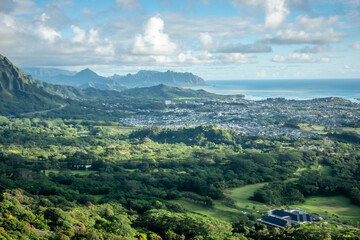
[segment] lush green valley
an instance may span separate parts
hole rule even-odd
[[[324,227],[303,225],[269,233],[264,226],[255,221],[271,207],[301,206],[305,208],[312,196],[346,196],[353,211],[359,211],[359,151],[359,146],[355,144],[318,139],[259,138],[239,136],[236,132],[209,126],[202,126],[194,128],[171,129],[158,127],[136,128],[109,121],[102,121],[25,118],[8,119],[0,117],[0,182],[1,186],[0,223],[0,236],[6,239],[28,238],[33,239],[158,239],[247,239],[300,239],[311,232],[318,232],[312,239],[325,239],[320,236],[329,236],[333,239],[340,239],[344,236],[359,236],[359,230],[352,227],[359,226],[360,217],[346,215],[350,212],[328,209],[328,214],[315,208],[307,208],[325,218],[329,223]],[[303,147],[316,145],[325,150],[303,150]],[[343,224],[344,229],[336,228]]]

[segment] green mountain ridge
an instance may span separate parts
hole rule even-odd
[[[27,112],[47,110],[58,107],[64,104],[64,100],[58,96],[55,96],[39,88],[34,84],[34,80],[21,71],[21,70],[11,63],[9,59],[1,55],[0,56],[0,100],[1,98],[0,107],[0,113],[4,115],[10,115],[23,113]]]
[[[210,98],[233,97],[219,95],[201,90],[197,90],[187,89],[160,84],[155,86],[129,89],[119,92],[120,91],[111,90],[113,85],[109,84],[107,89],[100,90],[96,83],[88,82],[88,87],[84,89],[74,86],[54,84],[45,82],[39,80],[35,80],[29,75],[27,75],[14,65],[5,57],[1,56],[0,61],[0,97],[1,101],[0,106],[0,114],[6,116],[45,111],[58,108],[65,105],[74,104],[80,100],[87,104],[92,101],[128,102],[130,105],[135,100],[150,100],[161,101],[169,99],[190,98]],[[91,80],[101,76],[99,76],[94,72],[89,69],[85,69],[74,76],[66,76],[70,79],[78,75],[85,83],[88,76]]]
[[[216,94],[204,91],[205,90],[196,90],[188,89],[177,87],[173,87],[162,84],[160,84],[160,85],[148,87],[138,88],[134,88],[126,90],[120,93],[123,94],[121,95],[127,96],[143,98],[163,98],[167,99],[184,98],[212,98],[220,96]]]
[[[157,86],[155,85],[163,84],[176,87],[186,87],[206,85],[205,81],[201,78],[191,73],[187,72],[183,73],[170,71],[163,72],[142,70],[135,74],[119,75],[115,74],[109,77],[104,77],[99,75],[90,69],[87,68],[77,73],[59,69],[27,68],[23,68],[26,73],[31,75],[36,79],[49,83],[74,86],[84,89],[92,87],[102,90],[111,90],[122,91],[128,88]]]

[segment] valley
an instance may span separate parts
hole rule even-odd
[[[360,226],[359,143],[359,103],[333,97],[309,100],[268,99],[259,101],[246,100],[243,95],[219,95],[200,90],[194,90],[160,84],[160,85],[116,91],[101,90],[93,87],[82,89],[72,86],[56,85],[36,80],[24,74],[7,59],[2,57],[1,97],[0,136],[0,235],[6,239],[30,237],[34,239],[85,239],[95,237],[94,239],[196,239],[206,235],[210,239],[278,239],[278,234],[285,234],[288,228],[277,231],[270,231],[256,220],[267,215],[269,209],[302,209],[325,219],[318,224],[290,226],[293,236],[306,235],[310,229],[340,237],[347,234],[358,235]]]

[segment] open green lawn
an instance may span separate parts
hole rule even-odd
[[[231,189],[229,189],[226,193],[227,196],[231,198],[236,202],[236,206],[244,210],[250,209],[248,210],[262,211],[266,211],[270,208],[265,205],[265,204],[254,201],[249,200],[250,197],[253,196],[254,192],[258,189],[264,186],[267,183],[260,183],[256,184],[253,184],[237,188]]]
[[[213,208],[206,207],[200,204],[184,199],[172,201],[181,205],[186,209],[190,211],[232,222],[237,220],[250,212],[252,212],[256,217],[260,217],[263,214],[267,215],[267,212],[271,207],[259,202],[249,200],[249,199],[257,189],[261,188],[265,183],[260,183],[227,190],[224,194],[234,200],[237,208],[232,208],[225,206],[221,201],[214,201],[215,204]],[[299,208],[304,211],[318,214],[330,222],[340,221],[349,224],[354,224],[358,225],[360,222],[360,207],[351,203],[350,199],[344,196],[319,196],[315,197],[310,197],[306,199],[305,203],[289,206],[287,206],[291,209]],[[286,205],[278,208],[286,209]]]
[[[124,134],[128,134],[132,132],[135,128],[135,127],[119,126],[98,126],[96,127],[102,128],[106,128],[110,129],[115,132],[117,133]]]
[[[324,126],[317,125],[313,125],[305,123],[306,124],[300,124],[297,126],[301,127],[299,128],[305,131],[308,131],[319,134],[327,134],[327,133],[325,130],[324,132],[325,128]]]
[[[288,207],[293,208],[299,207],[302,210],[307,211],[311,213],[316,213],[324,217],[330,217],[332,220],[338,217],[344,221],[355,224],[360,222],[360,207],[355,205],[351,203],[350,199],[344,196],[319,196],[315,197],[310,197],[306,199],[305,203],[291,206]]]
[[[214,201],[214,207],[207,207],[201,204],[193,202],[189,200],[183,199],[179,199],[181,200],[173,200],[170,202],[175,203],[176,203],[182,206],[187,210],[193,212],[220,219],[225,221],[232,222],[238,221],[241,217],[245,216],[245,214],[240,210],[228,207],[218,201]]]
[[[269,207],[262,203],[257,202],[249,200],[249,199],[257,189],[261,188],[265,183],[259,183],[237,188],[227,190],[224,194],[236,201],[236,208],[232,208],[224,205],[221,201],[214,201],[214,207],[211,208],[203,206],[202,204],[196,203],[185,199],[175,200],[171,202],[180,204],[187,210],[227,221],[232,222],[237,221],[242,218],[250,212],[253,212],[258,218],[263,214],[265,214]],[[258,213],[255,211],[261,211]]]

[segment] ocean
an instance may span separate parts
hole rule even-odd
[[[223,80],[205,81],[209,85],[193,88],[191,89],[203,89],[210,92],[226,95],[232,95],[241,94],[245,95],[245,99],[254,100],[260,100],[268,98],[281,98],[301,100],[305,100],[317,98],[332,97],[341,97],[355,102],[359,102],[360,96],[360,79],[318,79],[314,80]]]

